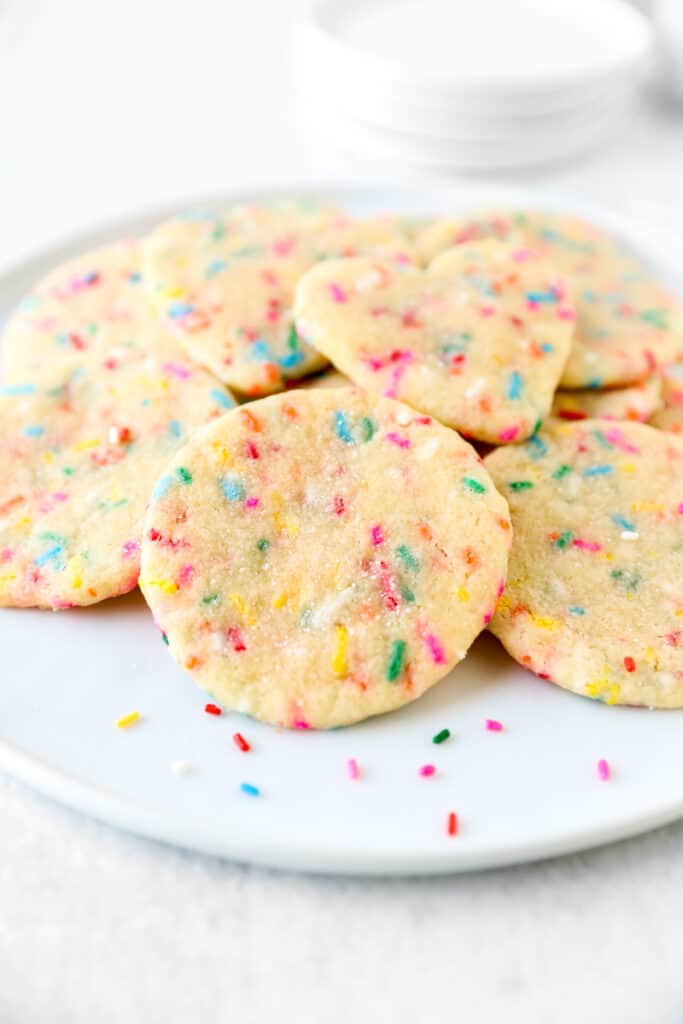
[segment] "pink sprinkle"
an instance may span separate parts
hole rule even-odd
[[[600,543],[587,541],[581,538],[575,538],[572,542],[573,546],[579,549],[594,552],[600,551],[602,547]]]
[[[678,506],[678,510],[679,514],[683,514],[683,502],[680,502]]]
[[[329,292],[332,298],[335,302],[342,303],[347,301],[347,296],[344,290],[336,283],[332,282],[328,287]]]
[[[616,427],[612,427],[604,431],[605,438],[612,444],[621,450],[630,453],[638,453],[641,451],[638,447],[627,441],[622,432]]]
[[[490,306],[480,307],[480,313],[483,317],[488,318],[496,315],[496,311],[495,307]]]
[[[193,577],[194,573],[194,568],[191,564],[187,564],[182,567],[180,571],[179,578],[181,583],[185,583]]]
[[[130,540],[123,543],[122,549],[124,557],[131,557],[139,551],[140,546],[138,541],[134,540]]]
[[[66,492],[55,492],[52,496],[53,500],[60,502],[68,501],[69,496]]]
[[[407,438],[403,438],[395,432],[390,432],[385,435],[385,439],[393,443],[399,447],[403,449],[407,449],[411,446],[411,442]]]
[[[597,772],[598,776],[601,781],[609,781],[611,773],[609,763],[604,759],[600,759],[597,763]]]
[[[347,771],[350,779],[355,781],[359,780],[360,776],[360,771],[358,763],[355,758],[350,758],[347,762]]]
[[[490,731],[499,732],[503,731],[503,726],[501,722],[497,720],[490,719],[486,719],[485,724],[486,729]]]
[[[499,584],[497,592],[497,597],[501,597],[504,591],[505,587],[505,581],[504,579],[499,582]]]
[[[271,248],[274,253],[279,256],[287,256],[292,250],[294,244],[292,238],[283,238],[273,242]]]
[[[256,497],[248,497],[245,501],[245,507],[250,508],[254,508],[258,506],[260,502],[260,499]]]
[[[520,427],[517,425],[506,428],[499,432],[498,436],[501,441],[511,441],[515,439],[519,433]]]
[[[303,719],[295,719],[293,725],[294,723],[294,728],[302,730],[308,730],[310,727],[308,723]]]
[[[162,368],[167,375],[177,377],[181,379],[188,379],[191,375],[191,371],[178,364],[170,362],[165,362]]]
[[[419,769],[419,775],[423,777],[428,777],[433,776],[436,772],[436,767],[432,764],[424,764]]]
[[[573,321],[576,319],[576,315],[573,310],[562,307],[557,310],[557,316],[561,319],[569,321]]]
[[[376,525],[371,528],[371,538],[373,546],[380,546],[384,541],[384,537],[381,525]],[[680,511],[683,512],[683,508],[681,508]]]
[[[515,262],[522,263],[534,258],[534,254],[531,250],[527,249],[520,249],[512,253],[512,258]]]
[[[433,660],[435,664],[442,664],[446,661],[444,649],[435,634],[423,632],[418,626],[418,632],[430,651]]]

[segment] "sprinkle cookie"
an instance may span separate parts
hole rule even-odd
[[[429,261],[448,247],[484,238],[496,238],[517,246],[529,246],[554,263],[567,280],[576,304],[577,319],[576,332],[561,383],[563,388],[594,388],[623,386],[638,382],[675,359],[683,346],[683,310],[676,298],[660,285],[637,259],[609,234],[577,217],[538,211],[491,211],[458,220],[438,221],[426,228],[417,239],[417,250],[422,261]]]
[[[173,461],[157,485],[145,524],[140,585],[175,658],[221,705],[286,727],[325,728],[349,724],[396,708],[419,697],[460,661],[491,615],[503,584],[510,538],[507,508],[471,447],[450,430],[398,402],[371,398],[355,388],[296,390],[237,409],[199,433]]]
[[[153,344],[148,333],[145,352],[135,346],[124,352],[102,353],[79,366],[62,364],[25,383],[0,386],[0,605],[58,608],[90,604],[131,590],[138,581],[142,522],[152,487],[164,465],[186,441],[193,429],[233,406],[231,396],[206,371],[193,365],[171,343]]]
[[[589,418],[604,418],[616,420],[629,420],[646,423],[659,407],[662,393],[661,375],[653,375],[641,383],[630,387],[600,391],[586,390],[556,392],[552,409],[552,416],[567,420],[579,420]]]
[[[665,708],[683,707],[683,440],[639,424],[586,420],[579,423],[551,423],[525,445],[496,450],[484,462],[511,507],[514,535],[507,585],[490,628],[517,661],[563,687],[606,702]]]
[[[147,335],[153,331],[156,337],[164,333],[154,325],[155,316],[142,285],[140,244],[132,240],[123,240],[85,254],[56,268],[34,286],[10,319],[2,339],[3,379],[7,382],[29,380],[45,366],[76,366],[93,357],[120,349],[122,353],[145,347]]]
[[[568,353],[575,318],[571,299],[555,270],[527,249],[516,249],[491,241],[453,248],[436,259],[427,272],[409,267],[399,270],[387,264],[362,259],[326,262],[307,272],[297,288],[295,312],[298,333],[328,357],[336,367],[368,391],[401,400],[476,439],[499,444],[527,438],[548,411]]]
[[[650,421],[652,425],[661,430],[679,434],[683,434],[683,364],[677,363],[669,367],[662,376],[662,400],[661,407],[652,416]]]

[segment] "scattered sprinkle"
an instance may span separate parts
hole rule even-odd
[[[238,733],[233,734],[233,741],[238,748],[242,752],[247,752],[251,750],[250,744],[244,738],[241,733],[237,732]]]
[[[204,709],[206,713],[211,715],[218,716],[222,715],[222,709],[216,705],[212,703],[207,703]]]
[[[499,732],[503,731],[503,726],[501,722],[497,720],[490,719],[486,719],[485,726],[488,731]]]
[[[602,781],[609,781],[611,774],[609,763],[604,759],[600,759],[597,763],[597,770],[598,778]]]
[[[348,775],[351,780],[356,781],[360,779],[360,769],[357,760],[354,758],[350,758],[347,762],[347,771]]]
[[[433,776],[436,772],[436,767],[432,764],[425,764],[420,767],[418,771],[420,776],[425,777],[429,777]]]
[[[141,715],[137,710],[123,716],[116,721],[116,727],[120,729],[125,729],[141,720]]]
[[[434,735],[432,742],[435,744],[440,744],[450,738],[451,734],[449,728],[444,728]]]
[[[451,811],[448,815],[447,822],[447,832],[448,836],[455,836],[458,831],[458,819],[456,813]]]
[[[256,797],[260,796],[260,789],[256,786],[250,783],[246,782],[242,782],[240,785],[240,790],[245,794],[252,797]]]
[[[186,777],[192,773],[193,768],[190,762],[183,760],[176,760],[171,766],[173,774],[177,777]]]

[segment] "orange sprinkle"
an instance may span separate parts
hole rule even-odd
[[[250,429],[256,432],[260,432],[262,428],[261,422],[249,409],[240,409],[240,415],[244,424]]]

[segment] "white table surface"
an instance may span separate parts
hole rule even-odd
[[[233,1021],[245,1024],[271,1020],[329,1022],[460,1020],[469,1022],[679,1024],[683,1019],[683,985],[680,968],[683,926],[683,824],[596,852],[538,865],[457,878],[380,881],[303,878],[223,863],[126,837],[55,806],[0,775],[0,1024]],[[286,42],[300,0],[194,0],[190,3],[123,0],[0,0],[0,268],[82,228],[157,204],[228,191],[235,186],[293,181],[400,179],[398,168],[379,168],[314,139],[296,116]],[[616,144],[580,163],[514,178],[519,183],[574,190],[641,219],[654,220],[683,234],[683,113],[645,100]]]

